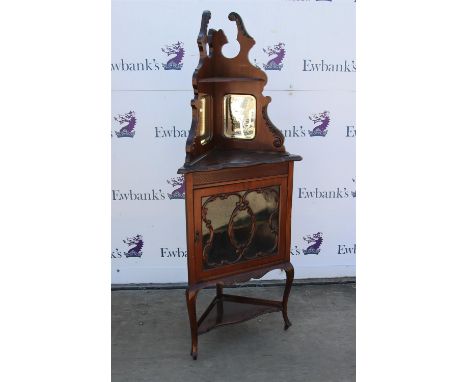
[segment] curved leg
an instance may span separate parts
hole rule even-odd
[[[223,315],[223,303],[222,299],[223,289],[223,285],[221,284],[216,284],[216,294],[218,299],[217,304],[217,319],[216,317],[217,323],[220,323],[222,321]]]
[[[284,328],[284,330],[286,330],[292,325],[288,317],[287,311],[287,307],[289,295],[291,290],[292,284],[294,277],[294,269],[291,263],[290,262],[286,268],[285,266],[285,271],[287,276],[285,289],[284,291],[282,305],[282,310],[283,318],[285,323]]]
[[[190,353],[192,357],[195,361],[197,359],[198,351],[198,328],[196,312],[196,298],[199,290],[192,290],[189,286],[186,290],[186,296],[187,306],[190,324],[191,332],[191,338],[192,342],[191,353]]]

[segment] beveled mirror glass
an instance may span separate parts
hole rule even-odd
[[[255,122],[256,124],[256,101],[255,97],[251,95],[235,94],[228,94],[224,96],[224,135],[229,138],[244,139],[252,139],[255,137],[256,129]]]
[[[207,95],[200,96],[200,104],[198,120],[198,136],[200,137],[200,141],[202,145],[206,144],[210,140],[212,135],[211,120],[211,97]]]

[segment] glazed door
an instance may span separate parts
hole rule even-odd
[[[270,263],[280,262],[284,256],[284,227],[287,197],[287,177],[278,177],[262,180],[250,181],[217,187],[195,190],[194,200],[195,214],[195,236],[196,270],[199,279],[206,279],[222,274],[228,274]]]

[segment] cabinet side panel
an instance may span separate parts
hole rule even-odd
[[[195,282],[195,257],[194,234],[194,209],[193,202],[194,204],[193,185],[193,178],[192,174],[185,174],[185,185],[186,189],[185,191],[186,197],[185,201],[186,205],[186,226],[187,248],[187,258],[188,276],[188,280],[189,286]]]
[[[285,225],[285,230],[284,228],[285,236],[285,243],[284,256],[285,260],[290,261],[291,233],[291,216],[292,206],[293,186],[293,182],[294,162],[290,161],[289,164],[288,174],[287,191],[287,203]]]

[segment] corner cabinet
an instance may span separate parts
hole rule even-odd
[[[179,171],[185,178],[188,278],[188,286],[186,294],[192,340],[191,355],[196,360],[198,353],[198,335],[220,326],[245,321],[261,314],[282,311],[286,329],[291,325],[287,313],[287,304],[294,274],[290,259],[292,186],[294,161],[302,160],[300,156],[289,154],[284,147],[284,137],[268,118],[267,106],[271,99],[262,95],[267,79],[265,73],[248,62],[247,54],[255,41],[246,31],[240,16],[233,12],[228,17],[238,25],[239,56],[230,59],[223,57],[220,50],[227,41],[223,32],[207,28],[211,13],[204,11],[197,41],[200,52],[200,62],[193,75],[194,98],[192,102],[192,126],[186,143],[186,161]],[[224,293],[224,286],[261,277],[273,269],[286,270],[286,285],[282,301],[263,300],[251,297],[237,296]],[[211,303],[198,318],[196,311],[196,299],[198,291],[209,286],[216,286],[216,295]]]

